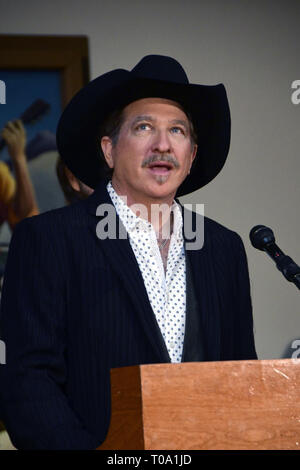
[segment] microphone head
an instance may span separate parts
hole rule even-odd
[[[265,247],[269,244],[275,242],[275,239],[273,231],[269,228],[263,225],[257,225],[251,229],[249,236],[251,242],[254,247],[260,250],[264,251]]]

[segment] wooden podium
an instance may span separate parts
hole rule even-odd
[[[142,449],[163,450],[238,449],[300,449],[300,359],[214,362],[146,365],[120,368],[111,370],[111,385],[112,411],[110,427],[106,440],[98,449],[103,450]]]

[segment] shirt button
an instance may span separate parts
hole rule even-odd
[[[175,347],[175,343],[174,342],[170,342],[170,348],[174,349],[173,348]]]

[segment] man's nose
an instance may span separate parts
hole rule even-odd
[[[152,149],[152,151],[156,152],[165,153],[170,153],[172,149],[171,142],[168,134],[167,131],[162,130],[158,130],[155,134],[153,138]]]

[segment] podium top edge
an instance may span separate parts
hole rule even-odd
[[[158,370],[164,368],[177,368],[178,370],[182,369],[199,368],[226,368],[230,369],[235,368],[239,369],[247,367],[278,367],[282,366],[285,367],[300,367],[300,358],[285,358],[283,359],[272,359],[250,360],[221,361],[213,361],[193,362],[171,363],[163,363],[143,364],[131,366],[124,366],[119,368],[115,368],[111,369],[111,372],[124,369],[129,370],[133,370],[135,369],[141,372],[145,371],[149,369],[157,368]]]

